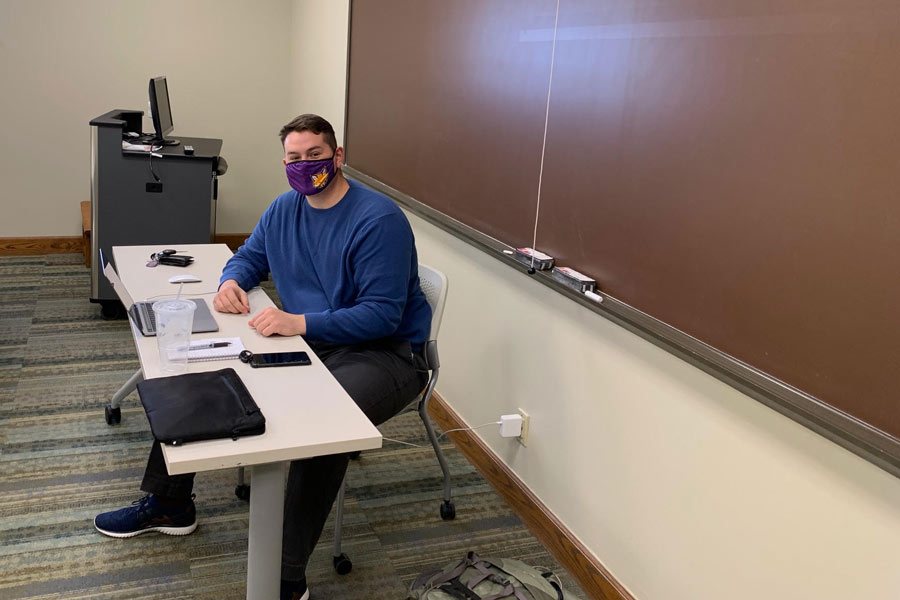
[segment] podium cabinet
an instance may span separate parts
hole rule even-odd
[[[114,110],[91,120],[91,253],[91,302],[100,303],[104,317],[115,317],[121,306],[115,293],[103,274],[98,254],[101,249],[107,261],[113,261],[111,247],[118,245],[151,245],[179,250],[178,244],[214,242],[216,217],[217,175],[225,170],[219,154],[223,140],[181,137],[177,146],[165,146],[153,152],[126,150],[122,146],[127,132],[141,133],[142,111]],[[194,154],[185,154],[185,148],[193,145]]]

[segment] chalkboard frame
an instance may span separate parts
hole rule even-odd
[[[893,475],[900,478],[900,440],[781,381],[685,333],[602,292],[603,301],[599,303],[552,279],[547,271],[539,271],[529,275],[527,266],[518,262],[505,252],[512,250],[510,246],[442,213],[346,163],[342,170],[348,177],[387,195],[403,208],[490,256],[637,335],[785,416],[808,428]],[[348,119],[345,113],[345,132]]]

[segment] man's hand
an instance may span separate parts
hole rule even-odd
[[[296,315],[284,312],[273,307],[267,307],[250,319],[249,325],[262,335],[267,337],[276,334],[285,336],[302,335],[306,333],[305,315]]]
[[[220,312],[241,314],[245,314],[249,312],[250,308],[248,297],[246,293],[238,284],[235,280],[229,279],[222,283],[213,301],[213,305],[216,310]]]

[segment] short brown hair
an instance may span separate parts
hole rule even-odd
[[[281,128],[279,135],[283,146],[286,138],[290,133],[308,131],[318,135],[323,133],[325,142],[330,146],[333,151],[337,148],[336,138],[334,130],[332,126],[326,119],[314,114],[303,114],[296,117]]]

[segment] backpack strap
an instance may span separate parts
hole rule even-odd
[[[468,567],[473,565],[476,562],[482,562],[480,558],[473,552],[470,551],[453,569],[435,578],[431,583],[431,587],[437,587],[441,584],[458,578]]]
[[[483,600],[480,596],[471,589],[466,586],[457,578],[447,581],[435,587],[459,600]]]
[[[462,583],[459,578],[466,569],[471,566],[482,565],[474,567],[483,573],[487,570],[483,565],[483,561],[471,550],[454,568],[447,572],[441,574],[434,578],[428,585],[427,589],[440,589],[454,597],[463,600],[483,600],[473,590]],[[473,583],[470,587],[474,587]]]
[[[494,582],[503,585],[508,584],[507,580],[500,578],[489,570],[486,565],[491,565],[493,564],[485,560],[480,560],[470,565],[478,571],[479,571],[480,575],[469,580],[468,585],[472,589],[485,579],[489,579]]]
[[[501,574],[493,574],[491,580],[503,585],[508,584],[510,578],[519,582],[523,586],[515,589],[515,598],[522,600],[532,600],[536,599],[545,600],[563,600],[563,594],[560,586],[554,583],[549,577],[556,577],[551,571],[548,575],[528,567],[527,572],[518,572],[519,566],[528,566],[514,559],[505,563],[503,559],[498,559],[496,563],[488,558],[484,561],[508,577],[504,578]],[[535,579],[547,581],[553,591],[548,594],[546,588],[538,587]]]
[[[557,595],[557,600],[564,600],[564,596],[559,578],[556,574],[551,571],[545,571],[540,574],[542,575],[555,590]]]
[[[487,560],[482,559],[472,565],[475,569],[479,571],[480,575],[470,580],[467,584],[472,588],[485,579],[489,580],[504,587],[500,592],[484,598],[481,600],[498,600],[504,598],[515,598],[518,600],[534,600],[531,590],[527,587],[525,582],[515,578],[522,583],[523,587],[519,588],[512,585],[509,579],[491,571],[487,567],[489,566],[499,570],[513,578],[513,576],[496,564]],[[529,592],[527,596],[523,593],[523,589]]]
[[[514,587],[512,584],[507,584],[505,588],[496,594],[484,598],[481,600],[497,600],[505,598],[515,598],[518,600],[534,600],[522,594],[522,589]]]
[[[424,588],[429,580],[439,574],[442,571],[438,570],[435,570],[421,574],[414,580],[410,587],[410,592],[418,588]]]

